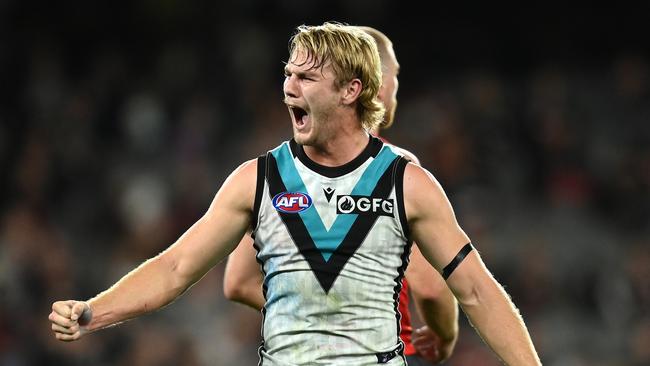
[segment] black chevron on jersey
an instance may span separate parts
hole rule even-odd
[[[300,215],[276,211],[286,226],[300,253],[304,256],[324,291],[328,293],[343,268],[349,259],[360,246],[378,218],[378,215],[358,215],[341,243],[332,254],[327,262],[311,237]],[[287,191],[279,172],[277,162],[273,155],[269,153],[267,159],[266,179],[269,186],[269,194],[271,199],[278,194]],[[372,197],[388,198],[394,186],[393,178],[399,158],[391,162],[378,181],[372,192]]]

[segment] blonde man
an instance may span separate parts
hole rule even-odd
[[[360,29],[330,22],[319,26],[299,26],[291,41],[290,56],[285,68],[284,93],[292,123],[294,137],[261,157],[245,162],[226,179],[205,215],[165,251],[140,265],[107,290],[88,301],[56,301],[49,316],[56,339],[74,341],[89,332],[119,323],[170,304],[234,249],[250,226],[265,274],[264,285],[266,299],[262,346],[259,352],[262,365],[406,365],[398,332],[396,299],[411,239],[415,240],[426,259],[443,274],[466,314],[491,348],[509,365],[540,365],[539,360],[521,317],[501,286],[494,280],[456,221],[444,191],[429,172],[403,158],[400,151],[367,134],[380,122],[384,107],[376,99],[381,83],[380,59],[374,40]],[[322,188],[337,183],[336,194],[326,195]]]
[[[400,315],[400,337],[404,345],[404,353],[410,365],[436,364],[447,359],[452,353],[458,334],[458,315],[457,302],[442,278],[422,256],[417,246],[413,246],[399,296],[398,310]],[[224,276],[224,294],[230,300],[239,302],[259,310],[263,309],[266,300],[262,291],[263,279],[251,236],[247,234],[229,257]],[[378,95],[386,110],[381,123],[371,131],[373,135],[378,136],[381,129],[387,129],[393,124],[397,100],[399,66],[391,40],[383,33],[374,28],[361,26],[358,28],[372,36],[377,45],[382,67],[382,82]],[[415,301],[416,308],[426,325],[414,331],[411,324],[411,314],[409,308],[409,288]],[[406,151],[402,151],[412,162],[418,163],[417,158]]]

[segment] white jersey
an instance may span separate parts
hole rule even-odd
[[[406,160],[395,147],[384,144],[377,138],[371,137],[368,145],[356,159],[340,167],[323,167],[308,158],[301,146],[292,141],[286,142],[258,159],[258,173],[253,235],[258,258],[264,273],[264,292],[266,303],[264,308],[263,343],[259,350],[261,365],[405,365],[403,345],[399,337],[398,296],[410,249],[402,195],[402,184]]]

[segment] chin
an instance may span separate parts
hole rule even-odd
[[[293,138],[296,142],[297,144],[302,145],[309,145],[313,143],[313,139],[311,135],[311,134],[296,132],[298,131],[294,131]]]
[[[298,145],[310,145],[312,141],[307,136],[297,135],[294,134],[294,139]]]

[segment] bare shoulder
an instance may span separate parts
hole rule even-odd
[[[251,159],[240,164],[229,176],[224,182],[215,199],[221,198],[227,201],[231,201],[241,208],[248,210],[248,209],[252,210],[255,195],[257,178],[257,159]]]
[[[408,185],[413,185],[434,186],[441,189],[440,184],[431,172],[419,165],[412,162],[409,162],[406,167],[405,172],[404,179],[405,187]]]
[[[409,219],[416,218],[421,214],[427,212],[434,212],[441,209],[445,210],[450,208],[450,203],[441,185],[431,172],[424,168],[413,163],[408,163],[405,170],[404,177],[404,196],[407,207],[407,212],[410,211]]]
[[[229,184],[236,183],[238,189],[248,189],[251,184],[254,191],[257,173],[257,159],[251,159],[246,161],[241,164],[233,171],[224,184]]]
[[[251,175],[255,178],[257,171],[257,158],[256,158],[245,161],[241,164],[235,169],[234,173],[242,174],[247,175]]]

